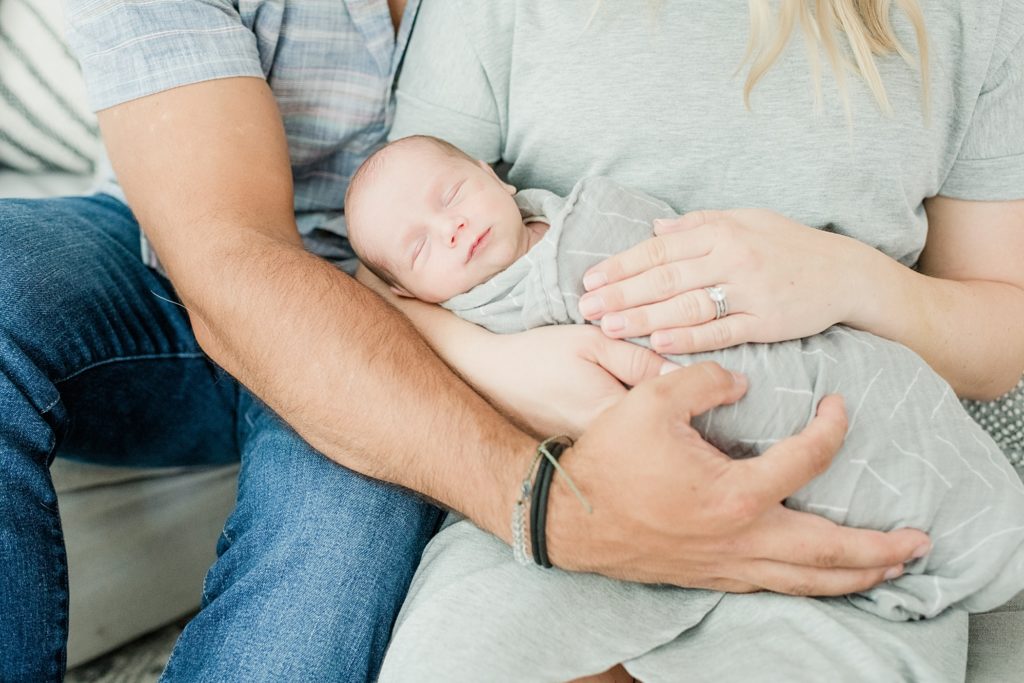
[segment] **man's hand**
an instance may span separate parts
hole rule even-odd
[[[823,399],[817,416],[802,433],[783,441],[756,458],[733,461],[703,440],[690,424],[692,417],[716,406],[736,402],[746,391],[746,380],[712,363],[701,363],[637,386],[628,397],[603,414],[560,462],[593,505],[593,514],[586,513],[559,475],[551,492],[547,530],[552,561],[563,568],[589,571],[632,580],[741,592],[764,589],[799,595],[837,595],[864,590],[902,571],[903,563],[929,550],[928,537],[920,531],[905,529],[887,533],[844,528],[815,515],[788,510],[781,501],[826,469],[842,442],[847,424],[840,397]]]

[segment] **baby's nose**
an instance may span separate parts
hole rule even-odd
[[[449,241],[449,246],[453,248],[457,246],[458,236],[466,227],[466,223],[464,219],[459,219],[454,224]]]

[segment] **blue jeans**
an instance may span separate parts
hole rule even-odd
[[[237,505],[217,545],[218,558],[203,586],[202,609],[182,633],[164,676],[167,681],[366,680],[376,676],[393,622],[423,548],[439,523],[440,511],[405,491],[365,478],[331,462],[310,447],[262,403],[208,360],[199,348],[168,281],[143,265],[138,255],[139,226],[122,202],[102,196],[45,200],[0,200],[0,681],[58,681],[63,676],[68,623],[67,567],[56,497],[48,468],[55,456],[123,466],[211,465],[241,460]],[[344,387],[338,387],[339,410],[344,410]]]

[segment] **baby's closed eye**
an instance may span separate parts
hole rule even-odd
[[[461,194],[461,190],[465,180],[461,180],[451,187],[442,200],[442,204],[446,207],[452,205]]]

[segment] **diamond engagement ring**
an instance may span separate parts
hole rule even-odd
[[[715,305],[715,314],[714,319],[716,320],[728,315],[729,311],[728,302],[725,294],[721,286],[711,286],[704,288],[711,300]]]

